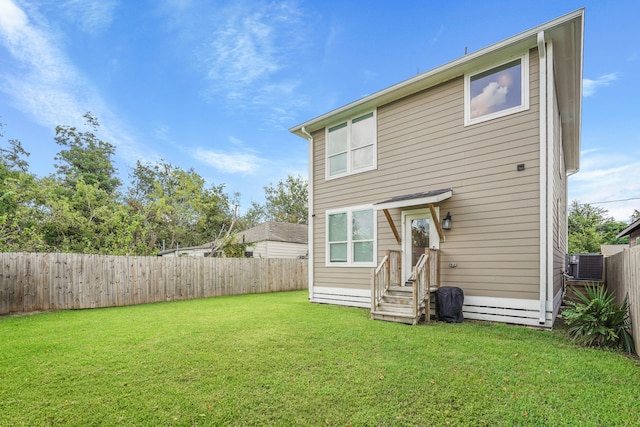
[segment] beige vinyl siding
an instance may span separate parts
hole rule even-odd
[[[253,258],[282,258],[295,259],[303,257],[307,254],[307,244],[275,241],[264,241],[256,243],[252,248],[253,252]]]
[[[329,181],[325,181],[325,138],[323,129],[314,133],[313,191],[314,195],[314,286],[370,289],[371,268],[325,267],[325,210],[380,202],[393,196],[451,187],[454,196],[439,205],[442,217],[450,210],[453,220],[453,229],[445,232],[446,240],[440,244],[442,255],[442,284],[462,287],[466,295],[531,299],[539,299],[539,160],[538,61],[537,52],[532,49],[530,57],[530,110],[465,127],[463,118],[464,102],[463,76],[378,108],[377,113],[378,149],[376,170]],[[387,249],[400,249],[382,212],[378,216],[378,235],[377,260],[381,259]],[[401,209],[394,209],[390,211],[397,228],[401,231]],[[525,163],[525,171],[517,172],[516,166]],[[447,268],[450,262],[457,262],[457,268]]]
[[[554,202],[553,213],[553,228],[554,232],[553,243],[554,247],[553,266],[553,296],[562,290],[563,278],[562,274],[565,268],[565,257],[568,249],[567,234],[567,181],[564,156],[560,115],[555,90],[553,96],[554,109],[553,126],[554,133],[553,137],[554,161],[554,169],[552,173],[553,179],[553,198]]]

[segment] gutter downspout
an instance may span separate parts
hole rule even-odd
[[[314,206],[313,191],[314,187],[313,174],[313,145],[314,139],[304,126],[300,128],[302,133],[307,136],[308,144],[308,227],[308,278],[309,300],[313,300],[314,296],[314,249],[314,242],[313,238],[314,228]]]
[[[548,210],[547,203],[548,194],[547,135],[547,60],[544,33],[544,30],[537,33],[537,44],[539,56],[539,122],[540,150],[539,154],[540,164],[539,186],[540,192],[539,202],[540,228],[540,248],[539,252],[540,262],[539,277],[540,281],[539,290],[539,316],[538,323],[543,326],[546,322],[546,305],[548,258],[547,245]]]
[[[553,40],[546,41],[546,59],[547,71],[546,75],[547,83],[547,106],[548,116],[547,129],[548,147],[547,154],[548,158],[547,201],[547,215],[552,226],[547,227],[547,240],[548,244],[547,253],[548,264],[547,273],[547,297],[550,311],[552,324],[557,314],[555,302],[555,277],[556,273],[555,254],[556,248],[554,238],[554,232],[558,233],[557,238],[559,243],[560,237],[560,230],[558,226],[560,219],[559,205],[557,209],[555,203],[560,204],[556,190],[556,174],[561,165],[555,163],[560,161],[561,157],[556,158],[556,152],[561,151],[561,147],[556,151],[556,147],[561,144],[561,139],[556,138],[556,120],[557,99],[555,92],[555,75],[553,71],[554,55],[553,44]]]

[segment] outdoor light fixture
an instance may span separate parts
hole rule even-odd
[[[442,229],[447,230],[451,230],[452,222],[452,218],[450,214],[450,212],[449,211],[442,221]]]

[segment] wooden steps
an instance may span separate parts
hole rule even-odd
[[[423,318],[428,322],[431,316],[431,294],[436,291],[440,281],[439,276],[439,251],[435,249],[425,249],[425,253],[421,254],[414,266],[408,280],[404,286],[399,286],[399,281],[402,276],[401,265],[401,251],[388,250],[377,267],[372,271],[371,290],[371,318],[375,320],[383,320],[415,325]],[[418,299],[414,302],[414,291]]]
[[[382,300],[371,313],[371,318],[375,320],[381,320],[416,325],[424,313],[424,308],[421,308],[418,319],[413,315],[413,290],[411,286],[408,286],[395,286],[389,287],[383,296]]]

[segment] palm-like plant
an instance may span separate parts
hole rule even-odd
[[[630,332],[631,324],[629,313],[629,305],[627,295],[620,305],[615,303],[613,293],[608,291],[605,287],[593,284],[585,286],[585,294],[576,289],[572,289],[580,301],[568,301],[569,307],[563,311],[563,317],[569,326],[569,334],[575,341],[587,346],[610,347],[622,348],[628,352],[634,352],[634,342]]]

